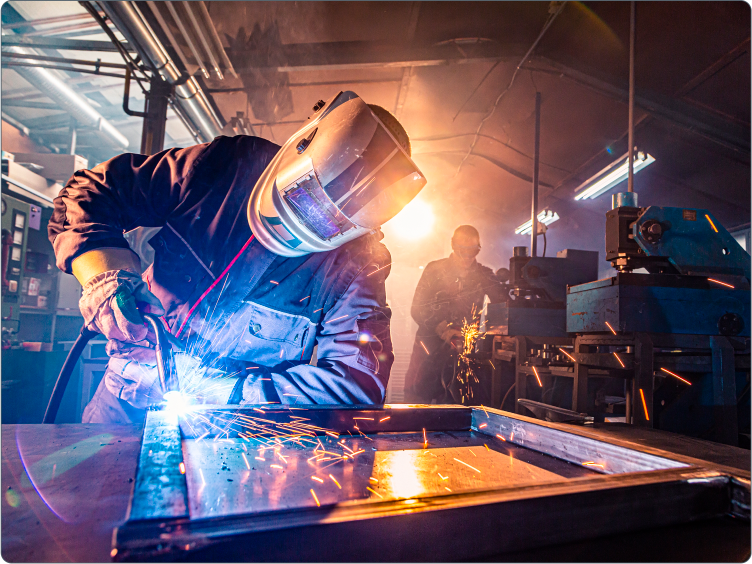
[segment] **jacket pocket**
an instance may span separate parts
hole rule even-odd
[[[232,357],[259,363],[266,366],[274,366],[284,361],[291,361],[298,362],[310,359],[315,342],[315,326],[307,317],[285,313],[252,302],[247,305],[247,311],[239,317],[245,322],[245,331]]]

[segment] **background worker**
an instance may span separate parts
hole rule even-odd
[[[425,185],[425,179],[411,159],[409,138],[399,122],[383,108],[368,105],[351,91],[317,103],[307,123],[281,147],[255,136],[219,137],[212,142],[183,149],[172,149],[150,156],[123,154],[89,170],[77,171],[56,199],[49,230],[59,268],[76,276],[83,286],[80,308],[88,327],[108,337],[109,368],[84,414],[84,422],[127,423],[143,419],[146,407],[162,401],[153,346],[140,314],[148,310],[161,316],[165,326],[201,364],[192,368],[194,383],[210,372],[227,376],[195,389],[213,402],[307,404],[370,404],[383,402],[393,358],[385,284],[391,261],[388,250],[378,240],[379,226],[399,212]],[[142,226],[163,227],[149,242],[155,250],[155,262],[141,275],[140,263],[123,238],[123,232]],[[309,365],[315,345],[317,349],[317,366]]]
[[[451,240],[452,252],[448,258],[430,262],[425,268],[416,288],[411,309],[411,315],[418,325],[411,359],[405,378],[405,401],[416,403],[431,403],[432,399],[439,403],[449,403],[460,400],[446,389],[451,382],[442,381],[442,373],[452,374],[451,362],[456,362],[456,352],[463,347],[461,330],[463,319],[472,324],[474,312],[478,317],[486,294],[494,303],[502,300],[501,286],[491,269],[478,263],[475,258],[481,249],[479,232],[471,225],[461,225],[455,230]]]

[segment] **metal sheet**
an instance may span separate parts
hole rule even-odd
[[[426,433],[426,444],[421,433],[382,434],[371,437],[323,438],[322,447],[290,443],[274,449],[254,439],[184,440],[183,447],[191,519],[283,509],[414,498],[522,485],[562,482],[570,478],[594,475],[589,469],[513,445],[507,445],[472,432]]]

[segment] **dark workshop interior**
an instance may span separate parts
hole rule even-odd
[[[402,1],[8,1],[2,4],[2,390],[1,556],[8,562],[199,561],[348,561],[741,562],[750,559],[750,110],[750,3],[743,1]]]

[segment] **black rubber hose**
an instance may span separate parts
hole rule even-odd
[[[44,415],[43,423],[48,424],[54,423],[63,397],[72,373],[83,351],[88,343],[98,332],[88,330],[85,326],[83,326],[61,369]]]

